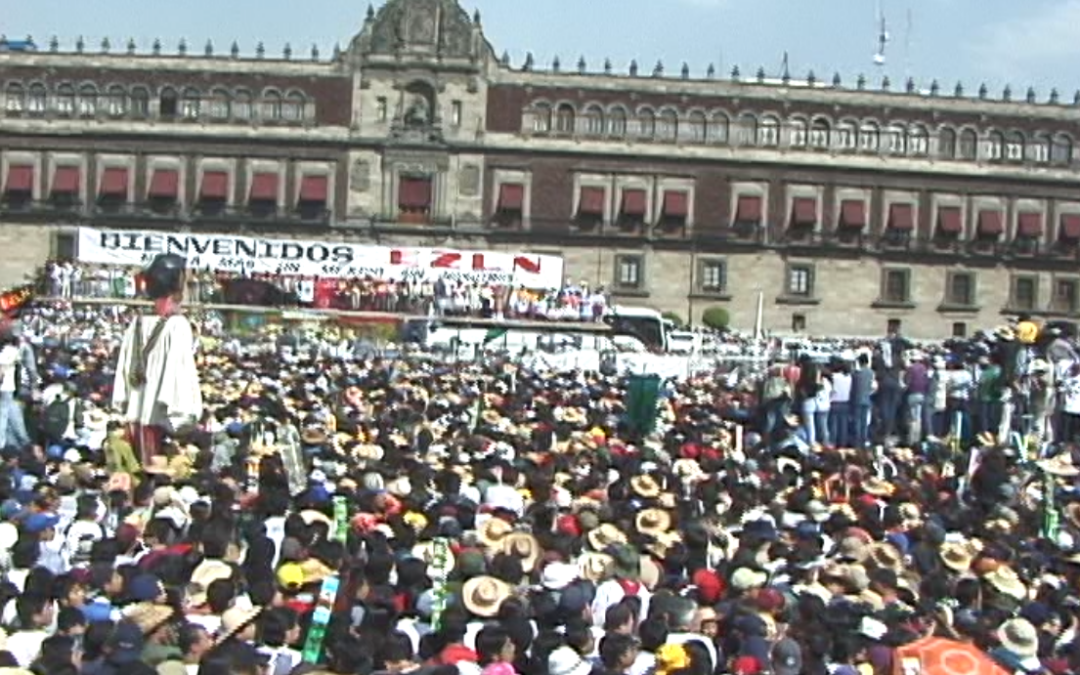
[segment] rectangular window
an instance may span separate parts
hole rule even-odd
[[[200,108],[200,100],[195,98],[185,98],[181,101],[180,108],[180,114],[185,119],[193,120],[199,118]]]
[[[1047,163],[1049,160],[1050,152],[1049,143],[1045,141],[1037,140],[1027,146],[1027,157],[1029,161],[1040,163]]]
[[[451,106],[451,125],[454,127],[460,127],[462,123],[462,105],[461,101],[452,101]]]
[[[621,255],[616,257],[615,282],[615,287],[623,289],[640,289],[642,285],[643,275],[643,262],[641,256],[625,255]]]
[[[805,314],[792,314],[792,331],[796,333],[806,332],[807,328],[807,319]]]
[[[792,265],[788,268],[786,293],[791,296],[802,297],[811,297],[813,294],[813,268],[808,265]]]
[[[974,277],[972,273],[959,272],[949,274],[948,281],[948,285],[946,297],[947,304],[958,306],[969,307],[974,305]]]
[[[968,332],[967,327],[967,323],[963,322],[954,322],[952,325],[952,338],[966,338]]]
[[[1037,309],[1038,296],[1038,279],[1035,277],[1014,277],[1013,284],[1010,309],[1029,311],[1033,311]]]
[[[1057,279],[1054,283],[1054,291],[1052,307],[1053,311],[1063,313],[1073,313],[1077,311],[1078,303],[1078,282],[1074,279]]]
[[[379,97],[376,102],[376,119],[380,122],[384,122],[387,120],[388,110],[388,105],[386,97]]]
[[[1010,161],[1023,161],[1024,157],[1024,143],[1013,141],[1009,141],[1006,145],[1006,158]]]
[[[699,286],[701,291],[708,293],[722,293],[726,288],[726,262],[717,260],[701,261],[700,269]]]
[[[1004,150],[1002,142],[997,139],[992,139],[986,142],[986,155],[988,160],[997,161],[1002,159]]]
[[[24,105],[24,100],[21,93],[14,93],[9,91],[6,97],[5,106],[6,111],[10,113],[17,113],[22,112]]]
[[[882,300],[891,303],[906,303],[910,301],[910,271],[905,269],[891,269],[885,271],[883,277]]]
[[[902,319],[888,319],[886,332],[896,334],[901,333],[902,327]]]

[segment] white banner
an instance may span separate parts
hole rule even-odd
[[[79,262],[126,266],[144,266],[160,253],[173,253],[186,257],[191,269],[235,272],[243,275],[270,274],[327,278],[370,278],[396,281],[409,279],[433,281],[440,278],[547,290],[561,288],[563,281],[563,259],[558,256],[518,253],[399,246],[395,247],[312,240],[289,240],[218,234],[171,233],[156,231],[128,231],[79,228],[77,253]]]

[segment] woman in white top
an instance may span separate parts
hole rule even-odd
[[[9,325],[0,330],[0,447],[14,446],[22,448],[30,444],[30,439],[26,428],[23,410],[16,398],[18,383],[18,370],[21,355],[18,337]]]

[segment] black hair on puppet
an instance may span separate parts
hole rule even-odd
[[[175,254],[158,254],[143,272],[145,283],[146,294],[150,300],[157,300],[170,297],[183,290],[186,267],[186,258]]]

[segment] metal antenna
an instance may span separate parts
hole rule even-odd
[[[904,56],[905,78],[912,78],[912,38],[914,27],[913,11],[909,5],[906,14],[906,22],[904,44]]]
[[[878,0],[877,5],[877,16],[876,16],[878,32],[877,39],[877,50],[873,58],[874,64],[880,67],[884,66],[886,62],[886,47],[890,39],[887,27],[887,23],[883,7],[880,0]]]

